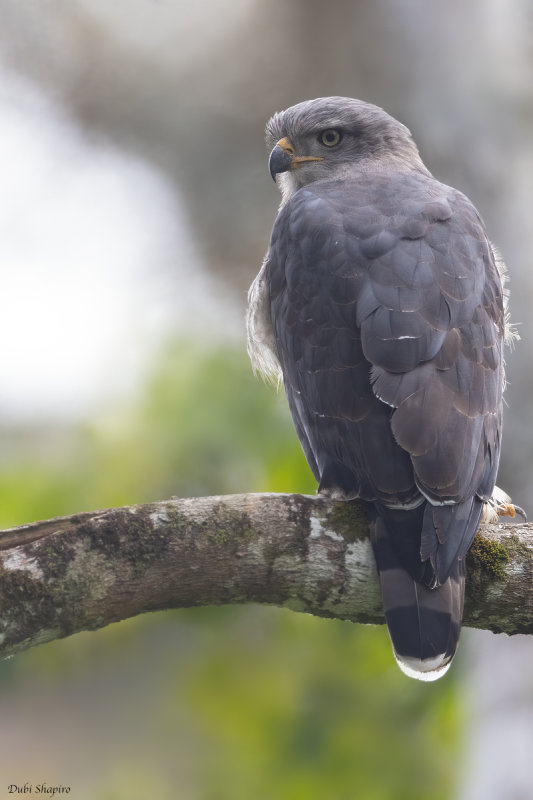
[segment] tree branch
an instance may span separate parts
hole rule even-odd
[[[342,503],[311,496],[275,494],[247,494],[184,499],[85,513],[19,527],[0,533],[0,656],[5,657],[32,646],[84,630],[93,630],[149,610],[254,602],[272,604],[319,615],[367,623],[383,623],[380,594],[363,503]],[[465,624],[506,633],[533,633],[533,525],[498,524],[482,528],[469,555]]]

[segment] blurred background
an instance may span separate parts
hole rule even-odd
[[[359,0],[269,0],[173,2],[169,0],[0,0],[0,527],[101,507],[192,495],[260,491],[314,492],[315,486],[292,429],[284,398],[253,377],[246,357],[243,318],[247,288],[259,268],[280,199],[267,171],[263,125],[272,112],[311,97],[333,94],[355,96],[383,106],[411,128],[426,163],[436,176],[466,192],[477,205],[509,267],[513,290],[511,311],[523,340],[508,358],[508,387],[500,484],[531,512],[533,437],[530,424],[533,271],[529,265],[533,244],[533,9],[528,0]],[[158,613],[39,647],[0,664],[0,797],[8,797],[8,784],[69,785],[72,800],[308,800],[397,799],[522,800],[533,796],[530,760],[533,743],[533,641],[466,629],[453,670],[435,686],[408,681],[394,665],[386,631],[263,607],[234,607]]]

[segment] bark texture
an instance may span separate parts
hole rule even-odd
[[[112,622],[159,609],[252,602],[272,604],[318,615],[366,623],[384,622],[374,560],[368,536],[364,503],[338,503],[314,496],[274,494],[245,494],[170,500],[152,504],[89,512],[27,525],[0,533],[0,657],[11,655],[32,646],[84,630],[94,630]],[[465,625],[509,633],[533,633],[533,525],[497,524],[481,528],[469,555]]]

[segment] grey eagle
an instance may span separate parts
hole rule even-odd
[[[394,653],[401,669],[409,676],[431,681],[445,673],[456,651],[463,612],[466,556],[486,505],[506,511],[507,496],[494,493],[500,452],[504,376],[502,352],[506,327],[503,267],[490,243],[477,210],[464,194],[437,181],[424,165],[408,129],[377,106],[349,98],[331,97],[302,102],[272,116],[266,127],[271,172],[283,195],[267,255],[249,293],[248,348],[254,367],[270,377],[282,378],[296,430],[321,494],[341,500],[368,500],[372,543],[379,573],[385,614]]]

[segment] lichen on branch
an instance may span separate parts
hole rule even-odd
[[[144,612],[170,608],[255,602],[277,605],[322,616],[376,624],[384,621],[374,560],[370,544],[364,503],[338,503],[316,496],[273,494],[245,494],[170,500],[152,504],[89,512],[23,526],[0,533],[0,657],[11,655],[29,647],[83,630],[93,630]],[[484,527],[478,534],[467,562],[468,574],[464,624],[509,633],[533,633],[533,526],[500,524]]]

